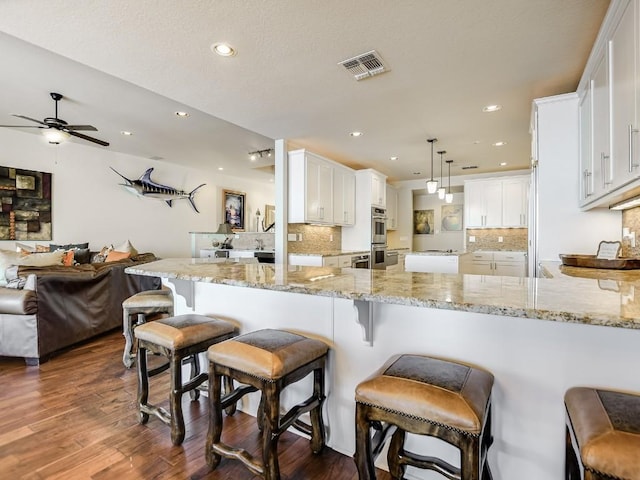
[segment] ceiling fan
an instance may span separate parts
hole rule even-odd
[[[21,128],[37,128],[44,129],[43,133],[49,142],[55,144],[59,144],[71,135],[103,146],[109,146],[109,143],[84,134],[78,133],[79,130],[84,131],[98,131],[93,125],[70,125],[65,121],[58,117],[58,103],[64,96],[59,93],[51,92],[50,95],[55,103],[55,116],[45,118],[41,121],[22,115],[13,114],[13,116],[40,124],[39,126],[31,125],[0,125],[0,127]]]

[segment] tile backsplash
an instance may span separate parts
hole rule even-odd
[[[509,250],[526,251],[528,247],[528,228],[493,228],[491,229],[466,229],[466,251],[471,252],[479,250]],[[470,242],[469,237],[475,236],[475,242]],[[502,241],[499,240],[502,236]]]
[[[625,238],[622,239],[622,244],[621,257],[640,257],[640,207],[622,211],[622,228],[629,228],[629,232],[635,232],[635,247],[632,247],[629,239]]]
[[[291,234],[301,235],[302,241],[287,241],[288,253],[315,253],[325,251],[341,251],[341,227],[311,225],[303,224],[288,224],[288,233]]]

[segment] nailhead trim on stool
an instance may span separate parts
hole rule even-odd
[[[566,419],[566,480],[633,480],[640,479],[640,395],[608,390],[584,387],[575,387],[568,390],[565,395]]]
[[[122,304],[123,310],[123,335],[125,338],[125,344],[123,356],[123,364],[129,369],[133,364],[135,356],[133,352],[133,331],[137,325],[146,323],[148,317],[152,315],[165,314],[170,317],[174,315],[174,303],[172,294],[170,289],[164,287],[159,290],[152,290],[140,292],[124,300]],[[136,321],[131,320],[135,315]]]
[[[407,465],[436,471],[446,477],[467,480],[491,480],[491,474],[486,455],[492,442],[491,431],[491,392],[493,384],[493,375],[483,370],[463,364],[433,357],[417,355],[398,355],[389,359],[382,368],[356,387],[356,451],[354,456],[360,480],[375,480],[374,461],[381,451],[387,438],[392,435],[387,458],[390,473],[394,479],[403,479]],[[455,467],[439,458],[422,456],[404,449],[406,433],[436,437],[460,449],[461,467]],[[375,429],[375,435],[371,436],[371,428]]]
[[[287,428],[293,427],[310,436],[312,452],[319,453],[324,446],[324,426],[322,418],[322,406],[325,399],[324,390],[324,371],[329,347],[321,341],[284,331],[267,329],[254,332],[214,345],[208,349],[209,373],[210,422],[206,446],[206,460],[211,469],[217,468],[223,456],[241,461],[251,472],[267,480],[276,480],[280,478],[277,449],[278,439]],[[222,410],[245,395],[259,390],[262,394],[258,415],[258,425],[262,433],[262,457],[261,461],[250,455],[246,450],[229,446],[220,441],[223,427]],[[312,372],[314,380],[313,393],[308,399],[292,408],[284,415],[280,417],[280,393],[285,387],[302,379]],[[223,374],[243,384],[233,392],[221,397],[221,378]],[[299,415],[310,412],[311,426],[299,420]]]
[[[182,444],[185,436],[185,427],[182,409],[182,395],[189,391],[193,401],[199,398],[198,386],[208,379],[207,373],[201,373],[197,354],[206,351],[211,345],[238,336],[238,328],[229,322],[197,314],[189,314],[162,319],[141,325],[134,330],[134,334],[138,341],[138,406],[140,423],[145,424],[152,413],[171,428],[171,438],[174,445]],[[163,408],[148,404],[149,378],[170,368],[171,381],[170,394],[170,414]],[[147,370],[147,351],[165,356],[170,361],[152,370]],[[182,384],[182,360],[190,358],[191,370],[190,380]]]

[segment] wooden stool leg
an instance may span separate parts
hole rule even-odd
[[[280,392],[275,383],[271,382],[264,382],[263,388],[264,404],[265,413],[263,422],[262,443],[262,452],[264,468],[264,480],[280,480],[277,450],[279,435],[279,422]]]
[[[393,479],[398,480],[403,480],[406,469],[406,465],[400,461],[400,457],[404,454],[404,445],[406,437],[406,432],[398,427],[392,436],[392,437],[388,451],[387,459],[388,463],[389,471]]]
[[[133,357],[132,353],[133,347],[133,328],[131,320],[131,316],[127,309],[124,309],[123,316],[123,335],[125,339],[125,344],[123,356],[123,363],[126,368],[130,368],[133,364]]]
[[[468,438],[463,440],[460,447],[461,451],[461,480],[480,480],[480,474],[481,470],[480,461],[480,447],[479,438]]]
[[[196,378],[200,373],[200,364],[198,354],[194,354],[189,357],[190,369],[190,379]],[[191,400],[194,401],[198,400],[200,395],[200,391],[196,388],[197,389],[190,390],[189,393]]]
[[[213,452],[213,445],[220,442],[223,424],[222,421],[221,395],[221,376],[215,373],[213,364],[210,364],[209,371],[209,392],[210,404],[209,425],[206,444],[205,455],[206,461],[211,470],[215,469],[219,464],[221,460],[221,456]]]
[[[356,446],[354,458],[358,472],[358,476],[359,480],[375,480],[375,470],[372,455],[370,436],[370,426],[367,413],[368,407],[356,402]]]
[[[225,396],[233,392],[234,392],[234,386],[232,378],[226,375],[223,377],[224,387]],[[227,416],[231,416],[235,414],[237,409],[237,403],[233,403],[226,408],[225,412]]]
[[[565,427],[566,432],[565,459],[565,480],[581,480],[579,465],[573,445],[570,431],[568,426]]]
[[[139,423],[144,424],[148,423],[149,415],[142,411],[142,406],[147,404],[148,398],[149,381],[147,367],[147,350],[142,345],[139,349],[137,366],[138,370],[138,397]]]
[[[173,445],[179,445],[183,442],[185,435],[185,427],[182,409],[182,374],[181,370],[182,362],[182,357],[174,352],[169,359],[170,363],[171,388],[170,397],[171,429],[171,437]]]
[[[265,408],[264,404],[265,398],[264,392],[262,392],[260,398],[259,407],[258,405],[257,415],[256,419],[258,428],[260,432],[263,432],[264,428],[265,414]]]
[[[314,382],[313,393],[314,397],[320,400],[319,405],[310,412],[310,418],[312,430],[311,441],[311,447],[314,454],[317,454],[321,452],[325,445],[325,441],[324,426],[322,414],[322,409],[324,401],[324,368],[319,368],[314,370]]]

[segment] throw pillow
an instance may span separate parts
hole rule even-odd
[[[50,246],[48,245],[44,245],[36,244],[36,252],[39,253],[50,252]]]
[[[129,258],[131,256],[130,252],[122,252],[114,250],[107,255],[105,262],[111,262]]]
[[[41,253],[34,253],[30,255],[23,257],[18,258],[13,264],[19,265],[32,266],[44,266],[61,265],[64,255],[64,251],[55,251],[57,252]]]
[[[89,248],[83,249],[78,249],[80,248],[76,249],[73,249],[75,262],[79,264],[86,264],[90,263],[91,259],[91,253]]]
[[[129,240],[118,246],[113,248],[113,250],[121,252],[128,252],[133,256],[137,255],[138,253],[137,249],[131,244]]]
[[[63,251],[63,264],[66,266],[73,266],[74,264],[74,250]]]

